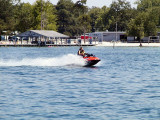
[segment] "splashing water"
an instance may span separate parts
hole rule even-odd
[[[85,64],[85,60],[80,56],[79,56],[72,54],[67,54],[69,55],[65,55],[61,57],[47,58],[37,58],[33,59],[25,58],[21,60],[7,60],[9,61],[0,60],[0,66],[67,66],[71,65],[80,66],[84,66]]]

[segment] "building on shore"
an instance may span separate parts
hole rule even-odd
[[[148,36],[150,37],[146,37],[142,38],[139,42],[135,37],[127,37],[127,42],[130,43],[136,43],[140,42],[145,43],[160,43],[160,36]]]
[[[112,32],[107,31],[103,32],[99,32],[89,33],[89,36],[92,37],[93,40],[96,39],[100,42],[105,42],[120,41],[125,41],[123,42],[127,41],[127,39],[126,32]]]
[[[157,35],[158,36],[160,37],[160,32],[158,32]]]
[[[37,44],[41,45],[52,44],[61,44],[69,38],[69,36],[59,33],[55,31],[43,30],[29,30],[31,31],[27,31],[23,33],[21,33],[19,34],[14,36],[14,38],[19,38],[16,40],[14,41],[17,42],[17,40],[20,42],[22,43],[20,44]]]
[[[94,41],[98,41],[99,43],[104,42],[116,42],[114,41],[119,42],[125,42],[132,43],[136,43],[140,42],[140,41],[139,42],[136,37],[128,36],[127,36],[126,32],[111,32],[107,31],[105,32],[100,32],[88,33],[89,39],[91,36],[93,42]],[[145,43],[160,43],[160,31],[159,33],[158,31],[157,36],[152,36],[144,37],[141,41],[142,42]]]
[[[23,33],[21,33],[12,37],[8,37],[8,39],[1,39],[0,44],[17,45],[32,45],[37,46],[53,45],[51,46],[58,45],[80,45],[87,45],[89,46],[101,44],[104,42],[117,42],[136,43],[140,43],[138,42],[147,43],[160,43],[160,32],[157,33],[157,36],[153,36],[145,37],[140,41],[138,41],[136,37],[128,36],[127,37],[126,32],[110,32],[108,31],[100,32],[86,33],[84,38],[84,35],[75,37],[72,37],[72,38],[68,36],[54,31],[44,30],[31,30]]]

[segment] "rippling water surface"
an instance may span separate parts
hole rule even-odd
[[[127,47],[118,47],[114,49],[111,47],[84,47],[85,51],[90,53],[94,53],[97,57],[101,58],[101,62],[94,67],[83,67],[84,61],[76,55],[78,47],[62,47],[42,48],[38,48],[8,47],[10,48],[1,47],[0,50],[0,120],[68,120],[142,120],[160,120],[160,48],[158,47],[149,48]]]

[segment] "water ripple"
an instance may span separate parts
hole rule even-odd
[[[75,47],[45,48],[9,48],[0,48],[2,52],[1,57],[0,64],[3,64],[0,68],[0,119],[5,120],[13,120],[11,119],[20,120],[64,120],[160,120],[160,106],[159,102],[160,96],[160,81],[159,77],[160,73],[159,69],[160,63],[159,64],[160,56],[160,48],[124,48],[118,47],[114,49],[107,47],[85,47],[85,51],[92,52],[101,58],[101,64],[95,67],[68,66],[68,62],[67,54],[72,53],[68,56],[72,57],[76,56],[72,56],[79,47]],[[61,58],[67,61],[62,65],[51,65],[46,61],[51,60],[56,60],[60,57],[61,61],[56,61],[58,64],[63,62]],[[9,65],[4,66],[3,61],[8,61]],[[28,62],[33,62],[34,59],[39,64],[27,63]],[[13,53],[15,53],[13,57]]]

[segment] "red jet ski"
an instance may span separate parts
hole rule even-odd
[[[89,67],[94,65],[98,63],[100,61],[101,61],[99,58],[92,54],[89,54],[87,52],[83,58],[86,60],[86,64],[85,67]]]

